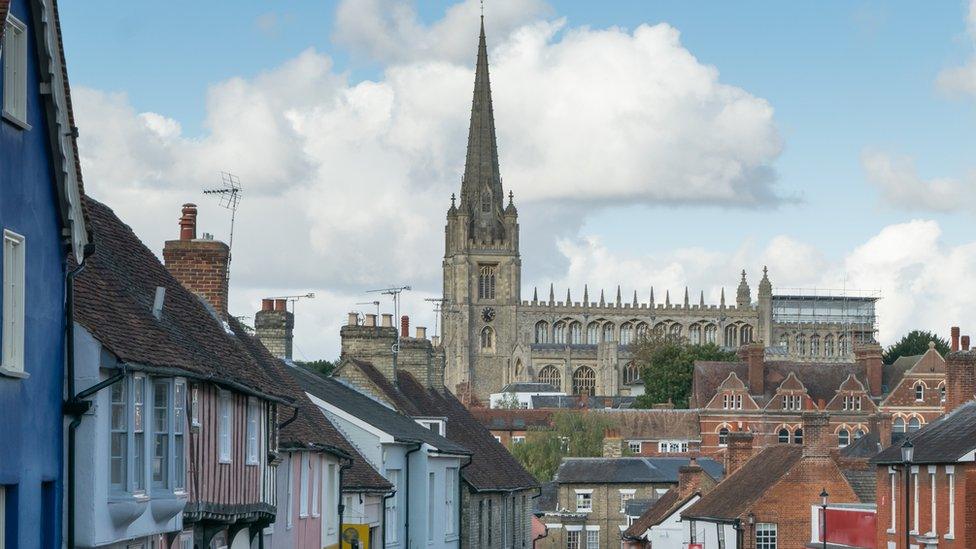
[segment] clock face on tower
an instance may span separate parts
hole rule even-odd
[[[490,322],[494,319],[495,315],[495,310],[491,307],[485,307],[482,312],[482,317],[485,322]]]

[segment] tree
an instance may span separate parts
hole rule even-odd
[[[913,330],[904,336],[897,342],[886,348],[883,354],[883,359],[886,364],[891,364],[900,357],[918,355],[924,354],[928,350],[930,342],[934,342],[936,350],[944,357],[950,350],[949,342],[932,332],[919,330]]]
[[[656,335],[639,340],[633,347],[634,361],[640,370],[646,392],[635,400],[635,408],[649,408],[658,403],[671,402],[676,408],[688,408],[695,360],[720,361],[736,361],[736,352],[724,350],[713,343],[701,345],[690,344],[686,339],[670,336]]]
[[[521,403],[516,393],[513,392],[504,393],[504,394],[496,403],[494,407],[501,409],[517,409],[521,408]]]
[[[320,374],[324,376],[329,376],[334,370],[336,366],[336,362],[323,359],[310,361],[295,361],[295,364],[309,370]]]
[[[548,482],[552,479],[563,457],[597,457],[602,455],[604,433],[611,423],[602,416],[591,414],[584,411],[558,411],[552,417],[551,428],[527,431],[526,441],[511,445],[511,451],[515,458],[532,474],[541,482]]]

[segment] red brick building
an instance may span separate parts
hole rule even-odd
[[[893,445],[870,460],[876,465],[877,497],[877,548],[906,549],[906,520],[910,547],[968,548],[976,547],[976,425],[976,403],[973,398],[976,387],[976,350],[950,353],[945,364],[947,375],[946,407],[950,410],[947,415],[907,438],[913,446],[913,455],[910,464],[903,461],[901,444]]]

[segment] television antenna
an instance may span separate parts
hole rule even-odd
[[[293,295],[279,296],[268,298],[269,299],[283,299],[291,304],[291,311],[294,315],[295,309],[295,303],[301,299],[313,299],[316,297],[314,292],[309,292],[301,295]]]
[[[400,299],[402,292],[411,290],[411,286],[395,286],[397,287],[392,287],[370,290],[366,293],[378,293],[382,295],[390,295],[392,299],[394,308],[394,324],[399,323]],[[397,339],[392,348],[394,355],[398,354],[400,337],[400,330],[396,328]]]
[[[380,303],[379,299],[374,301],[366,302],[357,302],[356,305],[372,305],[376,307],[376,316],[379,317],[380,313]]]
[[[442,297],[440,298],[425,298],[424,301],[433,303],[433,310],[435,314],[435,318],[434,335],[439,335],[438,328],[438,324],[444,305],[447,303],[448,299]]]
[[[215,195],[218,197],[220,206],[231,211],[231,222],[229,239],[228,244],[229,251],[228,264],[228,278],[229,276],[229,264],[231,260],[230,250],[232,250],[234,227],[237,209],[243,192],[239,177],[228,172],[220,171],[222,187],[218,188],[204,189],[203,193],[207,195]]]

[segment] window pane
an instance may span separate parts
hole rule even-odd
[[[153,384],[153,413],[154,425],[153,442],[152,477],[153,485],[163,487],[167,486],[168,472],[169,430],[169,383],[165,381],[160,381]]]

